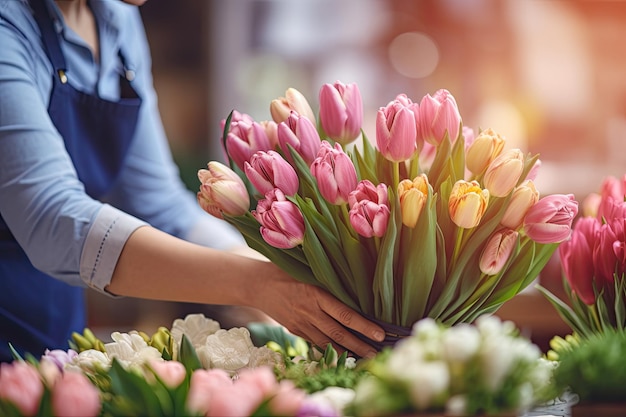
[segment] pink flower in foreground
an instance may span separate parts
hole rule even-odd
[[[336,205],[345,204],[348,200],[348,195],[356,188],[357,182],[357,176],[356,171],[351,159],[343,150],[340,144],[336,142],[334,149],[327,141],[323,141],[317,156],[310,167],[312,175],[316,178],[320,194],[330,203]]]
[[[15,361],[11,363],[0,363],[0,400],[7,401],[15,405],[22,414],[26,416],[35,416],[37,412],[44,390],[43,384],[39,374],[35,367],[24,361]]]
[[[297,205],[286,199],[284,193],[277,188],[265,194],[265,199],[259,201],[256,210],[251,211],[253,215],[261,225],[260,230],[263,239],[269,244],[275,247],[285,249],[296,247],[303,242],[305,229],[304,218]]]
[[[378,111],[376,121],[376,142],[379,152],[388,160],[395,162],[400,162],[411,158],[418,149],[417,136],[417,128],[419,117],[419,111],[418,104],[414,103],[403,94],[400,94],[395,100],[391,102],[385,107],[381,107]]]
[[[100,392],[98,388],[90,382],[88,378],[80,372],[69,371],[64,373],[60,379],[59,378],[52,389],[51,398],[52,408],[54,415],[58,416],[75,417],[87,417],[99,415],[101,407],[100,396]]]
[[[600,195],[601,198],[597,210],[597,215],[599,219],[606,218],[610,218],[611,215],[608,211],[613,209],[613,202],[619,203],[624,202],[626,195],[626,174],[621,179],[611,176],[607,176],[603,181],[601,186]]]
[[[622,216],[623,217],[608,219],[599,228],[593,254],[596,280],[600,286],[613,285],[615,273],[620,277],[626,268],[625,248],[626,242],[626,218]],[[626,205],[626,203],[621,204]]]
[[[533,240],[541,244],[558,243],[563,242],[570,238],[572,223],[578,212],[578,203],[572,194],[565,195],[559,194],[555,194],[540,199],[534,206],[530,208],[524,219],[524,232]]]
[[[181,362],[169,360],[165,361],[159,360],[151,360],[149,364],[150,368],[154,371],[155,375],[159,377],[164,384],[170,388],[174,388],[180,385],[184,381],[187,372],[185,367]]]
[[[296,151],[309,166],[316,157],[321,144],[321,139],[314,124],[308,119],[294,112],[292,112],[286,121],[280,123],[277,129],[277,133],[279,144],[286,158],[292,163],[290,147]]]
[[[297,193],[299,185],[299,180],[295,169],[278,152],[272,151],[265,152],[259,151],[253,155],[249,162],[245,163],[244,171],[247,177],[260,194],[264,194],[275,188],[279,188],[284,194],[292,196]]]
[[[479,262],[480,269],[484,274],[491,275],[495,275],[501,272],[504,266],[509,259],[515,247],[519,233],[516,231],[509,229],[503,229],[491,235],[481,255]]]
[[[454,143],[459,135],[461,124],[461,118],[456,101],[452,95],[446,89],[439,89],[433,96],[427,95],[422,98],[419,105],[419,126],[418,135],[421,141],[428,142],[436,146],[442,141],[447,131],[449,136],[450,142]]]
[[[224,387],[228,387],[232,385],[232,381],[227,372],[221,369],[199,369],[194,371],[191,377],[188,395],[186,401],[186,408],[192,413],[196,413],[202,415],[207,415],[211,407],[213,397],[218,396],[221,391]]]
[[[200,190],[197,194],[197,200],[201,207],[207,212],[217,217],[221,218],[223,213],[235,216],[243,215],[248,211],[250,204],[249,196],[245,185],[241,179],[236,173],[226,166],[216,161],[212,161],[207,164],[207,169],[202,169],[198,171],[198,177],[201,183]]]
[[[328,137],[343,145],[347,144],[353,141],[360,135],[363,118],[363,106],[360,92],[356,83],[352,83],[346,85],[338,81],[333,84],[325,84],[321,87],[319,95],[320,108],[319,115],[321,125]]]

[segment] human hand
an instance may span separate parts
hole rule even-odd
[[[366,319],[356,311],[341,302],[322,288],[302,283],[287,275],[276,268],[275,273],[271,275],[271,282],[262,282],[258,281],[251,302],[253,306],[263,311],[295,334],[322,348],[326,347],[329,342],[340,353],[347,350],[361,357],[371,357],[377,353],[373,347],[358,338],[348,328],[360,333],[373,340],[380,341],[384,340],[384,332],[382,328]],[[275,267],[272,263],[267,266]]]

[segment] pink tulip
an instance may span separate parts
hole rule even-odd
[[[259,151],[253,155],[249,162],[245,163],[244,170],[247,177],[257,190],[263,195],[275,188],[279,188],[285,195],[293,196],[297,193],[299,185],[299,180],[295,170],[278,152],[272,151],[265,152]]]
[[[340,144],[336,142],[334,149],[327,141],[323,141],[317,156],[310,167],[312,175],[316,178],[319,190],[322,197],[332,204],[336,205],[345,204],[348,200],[349,193],[355,189],[357,184],[357,176],[356,171],[351,159],[343,150]]]
[[[368,200],[381,205],[388,205],[388,192],[387,185],[381,183],[376,186],[369,180],[362,180],[357,185],[355,189],[348,195],[348,202],[350,207],[354,206],[358,202],[364,200]]]
[[[518,182],[524,169],[524,155],[520,149],[512,149],[501,154],[492,161],[488,167],[484,175],[484,184],[492,196],[499,197],[505,197],[511,192]]]
[[[613,201],[618,202],[623,202],[626,197],[626,174],[619,181],[616,177],[610,176],[606,177],[602,182],[600,194],[601,198],[598,208],[597,213],[598,218],[607,218],[611,215],[607,213],[608,210],[613,208]]]
[[[304,95],[294,88],[290,88],[286,90],[285,97],[282,97],[272,100],[270,104],[270,112],[274,121],[278,124],[287,120],[293,111],[299,115],[306,118],[314,124],[316,123],[316,119],[312,109]]]
[[[517,242],[519,234],[517,231],[509,229],[503,229],[493,234],[489,239],[481,255],[479,262],[480,270],[487,275],[496,275],[501,272],[502,269],[510,257]]]
[[[447,131],[450,141],[455,142],[458,136],[461,124],[461,118],[456,101],[452,95],[446,89],[441,89],[435,92],[434,96],[427,95],[423,97],[419,105],[419,128],[418,135],[421,141],[428,142],[436,146],[442,141]]]
[[[530,208],[524,219],[524,232],[533,240],[541,244],[558,243],[565,241],[570,237],[572,223],[578,212],[578,203],[572,194],[567,195],[555,194],[543,198]]]
[[[360,135],[363,118],[363,106],[360,92],[356,83],[352,83],[346,85],[338,81],[333,84],[325,84],[321,87],[319,95],[320,109],[319,116],[321,125],[328,137],[341,144],[345,145],[352,142]]]
[[[414,103],[404,95],[400,94],[395,100],[391,102],[385,107],[381,107],[378,111],[376,121],[376,141],[379,152],[387,159],[393,162],[400,162],[411,158],[418,149],[417,134],[417,129],[419,118],[419,108],[417,103]]]
[[[250,159],[252,155],[258,151],[266,151],[272,149],[273,146],[266,132],[266,128],[261,124],[253,121],[252,123],[242,120],[242,121],[231,123],[229,132],[226,139],[226,149],[229,156],[239,168],[243,170],[244,163]]]
[[[542,165],[542,161],[539,159],[537,159],[531,168],[526,177],[527,180],[531,180],[535,181],[538,176],[540,170]]]
[[[271,150],[278,148],[277,123],[272,120],[267,120],[259,122],[265,131],[269,141]]]
[[[265,194],[265,199],[259,201],[256,210],[251,211],[253,215],[261,225],[260,229],[263,239],[269,244],[275,247],[285,249],[296,247],[303,242],[305,229],[304,218],[297,205],[286,199],[284,193],[278,189],[274,189]]]
[[[35,367],[28,363],[23,361],[15,361],[11,363],[0,363],[0,400],[6,401],[12,403],[25,416],[35,416],[38,410],[41,399],[44,391],[44,387],[40,376]]]
[[[305,392],[297,388],[292,380],[281,380],[269,402],[268,406],[272,413],[272,415],[279,416],[295,416],[301,408],[306,397]]]
[[[559,246],[559,254],[564,274],[572,290],[585,304],[590,305],[595,304],[594,281],[594,274],[593,249],[600,224],[595,218],[589,217],[583,217],[577,221],[575,226],[572,232],[571,239],[563,242]]]
[[[457,226],[463,228],[472,228],[478,225],[488,206],[490,195],[488,189],[481,189],[480,184],[476,181],[469,182],[462,180],[458,180],[454,185],[449,196],[448,206],[450,217]]]
[[[351,208],[349,214],[351,224],[357,233],[368,238],[373,236],[382,237],[386,230],[390,215],[387,187],[384,183],[374,187],[369,180],[364,180],[359,183],[354,191],[350,193],[348,200]]]
[[[98,388],[90,382],[88,378],[82,373],[71,371],[64,373],[52,388],[51,399],[52,409],[55,416],[78,417],[98,416],[101,408],[100,396],[100,392]]]
[[[305,162],[309,165],[313,162],[321,145],[321,139],[314,124],[307,118],[292,112],[286,121],[279,123],[277,130],[277,134],[280,147],[288,160],[293,164],[289,147],[290,146],[300,155]]]
[[[254,412],[261,404],[264,399],[260,390],[245,383],[241,384],[236,380],[232,385],[222,387],[217,395],[212,396],[210,407],[206,415],[209,417],[226,417],[251,416]]]
[[[220,393],[224,387],[228,387],[232,385],[232,380],[226,371],[219,369],[197,369],[191,376],[188,395],[186,401],[186,407],[191,413],[196,414],[207,415],[211,407],[212,398]]]
[[[185,367],[181,362],[168,360],[169,361],[151,360],[149,364],[150,367],[163,383],[170,388],[176,388],[184,381],[187,372]]]
[[[212,161],[207,164],[207,170],[202,169],[198,171],[198,177],[201,183],[200,190],[197,194],[197,198],[200,205],[204,210],[213,215],[221,218],[223,213],[234,216],[239,216],[245,214],[248,210],[250,205],[249,196],[245,185],[241,179],[236,173],[226,166],[216,161]]]
[[[535,186],[534,182],[531,180],[526,180],[514,189],[510,200],[501,221],[501,224],[506,227],[514,230],[518,229],[521,225],[526,214],[530,208],[536,204],[539,199],[540,195]]]

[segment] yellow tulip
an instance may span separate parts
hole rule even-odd
[[[467,167],[473,174],[478,175],[484,171],[495,158],[499,156],[503,149],[505,143],[505,139],[491,128],[488,128],[480,133],[478,137],[474,140],[467,150],[466,157],[466,163]]]
[[[409,228],[414,228],[425,204],[428,197],[428,188],[429,186],[427,174],[421,174],[413,180],[405,179],[398,184],[398,194],[401,207],[402,219],[402,223]]]
[[[448,204],[449,212],[452,221],[458,226],[462,228],[472,228],[478,225],[487,208],[490,194],[487,189],[482,189],[477,181],[469,181],[460,180],[455,183],[451,192]]]

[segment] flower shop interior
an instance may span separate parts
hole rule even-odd
[[[198,190],[197,170],[212,158],[221,158],[219,122],[234,108],[246,108],[250,115],[262,118],[268,113],[268,103],[291,85],[310,98],[313,109],[318,85],[339,80],[358,83],[363,96],[364,130],[374,132],[375,111],[402,91],[416,98],[444,87],[454,94],[466,125],[476,128],[494,127],[516,146],[540,155],[542,167],[536,182],[544,194],[573,193],[579,202],[597,189],[605,175],[623,176],[626,156],[622,150],[626,131],[626,59],[616,51],[626,35],[626,8],[623,3],[606,1],[426,0],[416,2],[400,0],[299,0],[178,1],[170,2],[151,0],[141,7],[153,55],[154,80],[164,124],[183,178],[191,190]],[[201,312],[219,321],[225,329],[265,318],[251,309],[129,299],[112,299],[90,291],[88,304],[91,329],[106,341],[112,330],[140,329],[149,333],[188,313]],[[523,332],[545,351],[552,336],[567,334],[570,330],[543,295],[531,286],[505,304],[495,314],[515,322]],[[538,277],[541,284],[559,295],[562,273],[556,253]]]

